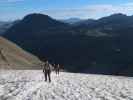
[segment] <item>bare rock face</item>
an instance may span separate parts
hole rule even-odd
[[[2,37],[0,37],[0,68],[9,69],[24,69],[35,68],[35,69],[39,68],[39,65],[41,62],[38,58],[27,52],[22,49],[13,43],[7,40]]]

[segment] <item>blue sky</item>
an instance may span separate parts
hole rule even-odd
[[[92,18],[96,19],[105,16],[107,16],[114,13],[123,13],[129,15],[133,15],[133,0],[0,0],[0,20],[6,21],[10,20],[14,20],[23,18],[26,15],[30,13],[41,13],[46,14],[54,18],[59,19],[65,19],[73,17],[83,18],[82,19]]]

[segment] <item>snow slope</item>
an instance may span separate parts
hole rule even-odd
[[[53,71],[52,75],[52,81],[51,83],[47,82],[44,81],[44,77],[42,71],[38,70],[16,70],[18,71],[13,70],[3,71],[1,69],[0,74],[0,100],[133,100],[133,78],[119,77],[108,76],[96,75],[91,75],[68,73],[63,72],[58,76],[57,77]]]

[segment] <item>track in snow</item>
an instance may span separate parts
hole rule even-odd
[[[51,83],[47,82],[44,81],[44,77],[42,71],[36,70],[23,70],[25,71],[20,70],[14,71],[16,70],[10,70],[8,71],[0,71],[0,100],[133,100],[133,78],[119,77],[108,76],[96,75],[91,75],[68,73],[63,72],[58,76],[57,77],[53,71],[52,75],[52,81]]]

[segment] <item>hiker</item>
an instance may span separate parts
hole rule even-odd
[[[53,67],[56,74],[57,74],[57,65],[55,64],[53,64]]]
[[[55,65],[55,70],[57,75],[59,75],[60,65],[58,64],[59,65]]]
[[[55,69],[56,65],[54,64],[52,64],[52,65],[55,71]]]
[[[50,83],[51,81],[51,70],[52,70],[51,66],[47,60],[46,62],[43,66],[43,72],[45,76],[45,80],[46,82],[48,77],[49,81]]]
[[[57,66],[57,73],[59,76],[60,67],[59,63]]]

